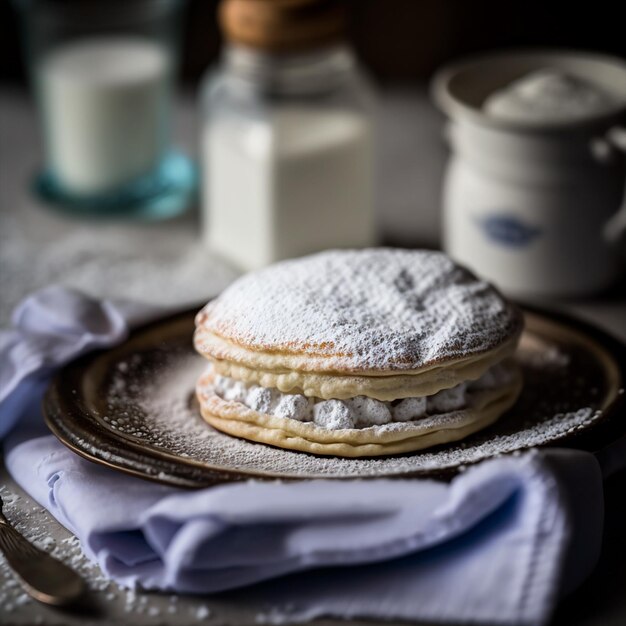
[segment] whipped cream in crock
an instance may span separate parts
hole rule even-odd
[[[430,415],[442,414],[466,408],[472,392],[496,387],[510,382],[510,374],[501,364],[497,364],[484,373],[482,377],[475,381],[464,382],[451,388],[442,390],[431,396],[405,398],[389,402],[385,402],[364,396],[359,396],[343,400],[310,398],[300,394],[285,394],[276,389],[246,384],[238,380],[214,373],[212,391],[223,400],[238,402],[260,413],[307,422],[313,422],[318,426],[332,430],[352,428],[365,428],[371,426],[410,421]]]
[[[496,91],[487,98],[483,106],[486,113],[492,117],[514,121],[551,121],[564,119],[569,120],[578,119],[607,112],[615,108],[616,103],[612,95],[599,86],[589,81],[568,74],[555,69],[547,68],[532,72]]]

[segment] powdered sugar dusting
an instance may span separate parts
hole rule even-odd
[[[167,349],[160,348],[157,354],[144,354],[139,361],[127,361],[110,380],[108,396],[109,413],[105,418],[110,427],[122,433],[138,437],[142,442],[212,466],[293,477],[325,477],[390,476],[414,472],[457,468],[490,457],[552,442],[589,426],[601,416],[596,407],[604,385],[600,370],[581,370],[589,365],[587,355],[572,354],[564,360],[561,352],[555,361],[537,358],[537,351],[546,351],[546,346],[538,342],[518,352],[525,379],[525,387],[514,409],[492,426],[460,442],[409,455],[366,459],[323,457],[268,446],[238,439],[216,431],[201,419],[194,398],[194,388],[197,379],[206,367],[206,361],[193,353],[187,344]],[[383,428],[403,428],[401,422]]]
[[[12,211],[2,211],[0,217],[4,218],[0,227],[0,323],[7,324],[12,310],[22,298],[33,291],[54,283],[61,283],[78,289],[97,298],[127,298],[179,310],[186,303],[194,305],[217,293],[236,277],[236,273],[210,254],[196,238],[191,226],[180,225],[157,229],[142,225],[132,225],[128,222],[87,224],[78,221],[71,226],[64,220],[64,227],[44,242],[41,237],[26,236],[30,231],[12,218]],[[45,215],[33,214],[28,221],[39,222]]]
[[[432,362],[480,353],[496,348],[516,334],[520,327],[520,317],[495,289],[456,264],[441,252],[382,249],[332,251],[280,263],[240,278],[203,309],[207,316],[200,316],[204,329],[253,349],[278,349],[327,356],[340,362],[342,366],[357,370],[416,369]]]

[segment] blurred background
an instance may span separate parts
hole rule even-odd
[[[519,48],[557,48],[607,54],[622,62],[626,57],[626,41],[619,2],[550,3],[534,1],[452,0],[347,0],[347,42],[371,82],[375,136],[373,189],[377,241],[390,245],[442,247],[442,184],[450,152],[444,137],[445,116],[433,103],[428,86],[435,72],[447,64],[476,53]],[[52,209],[33,190],[33,175],[43,163],[42,130],[38,118],[20,38],[23,33],[16,6],[38,3],[0,1],[0,293],[0,322],[5,323],[13,306],[28,292],[52,282],[63,282],[98,295],[140,298],[168,306],[182,306],[199,302],[222,289],[242,269],[199,241],[201,195],[190,201],[190,208],[167,222],[132,220],[94,220]],[[191,0],[183,5],[179,68],[172,105],[172,143],[196,161],[201,156],[200,135],[206,114],[200,101],[200,84],[207,72],[219,64],[224,41],[218,24],[218,0]],[[626,336],[624,274],[607,289],[603,285],[598,294],[574,294],[566,304],[554,303],[605,323],[621,336]],[[126,3],[122,0],[106,3],[111,15]],[[500,220],[496,228],[511,228]],[[204,177],[200,171],[198,181],[202,187]]]
[[[461,0],[349,0],[349,37],[360,59],[377,82],[383,85],[424,83],[442,63],[467,54],[507,47],[546,46],[599,51],[624,57],[626,53],[626,41],[620,3],[606,0],[594,2],[544,2],[537,0],[473,0],[469,2]],[[218,0],[190,0],[185,16],[181,79],[184,86],[194,88],[209,64],[216,61],[222,41],[216,18]],[[20,48],[17,16],[12,2],[4,0],[0,4],[0,79],[5,83],[25,85],[25,68]],[[125,0],[110,0],[111,7]]]

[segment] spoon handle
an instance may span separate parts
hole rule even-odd
[[[78,599],[85,592],[85,584],[82,578],[73,570],[57,559],[37,548],[27,540],[4,519],[0,519],[0,550],[18,578],[24,590],[32,597],[41,602],[57,606],[67,605]]]

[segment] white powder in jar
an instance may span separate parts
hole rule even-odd
[[[203,205],[204,239],[212,249],[244,269],[254,269],[278,260],[333,247],[363,247],[374,243],[371,130],[368,118],[356,112],[292,105],[274,106],[264,119],[224,114],[209,120],[203,132]]]
[[[614,109],[616,105],[614,98],[601,87],[587,80],[568,74],[556,69],[548,68],[531,72],[493,93],[486,100],[483,107],[486,113],[495,118],[505,119],[513,121],[551,121],[564,119],[573,120],[604,113]]]

